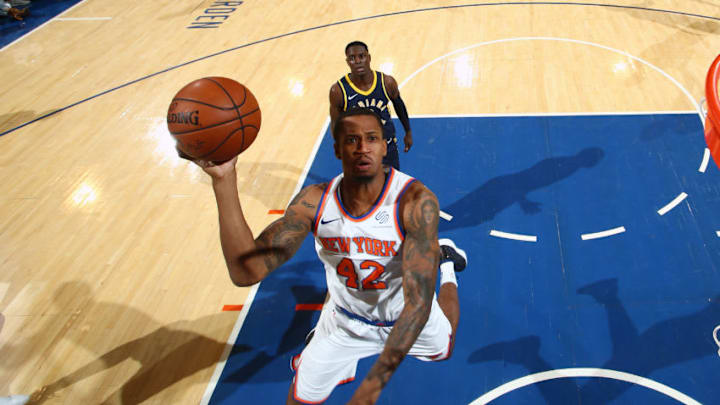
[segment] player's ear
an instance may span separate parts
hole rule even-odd
[[[340,149],[340,148],[337,141],[335,141],[333,145],[334,152],[337,159],[341,160]]]

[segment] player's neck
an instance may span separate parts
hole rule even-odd
[[[370,69],[365,74],[361,75],[356,75],[351,72],[348,76],[354,85],[364,90],[373,85],[375,72]]]
[[[353,216],[358,217],[366,214],[377,201],[381,194],[387,178],[388,174],[382,172],[368,182],[354,180],[349,177],[344,177],[340,184],[340,195],[344,208]]]

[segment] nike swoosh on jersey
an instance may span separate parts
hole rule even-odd
[[[350,100],[357,96],[359,94],[355,94],[349,97],[348,96],[348,100]]]
[[[336,218],[334,219],[325,221],[324,219],[321,219],[321,224],[325,224],[333,222],[338,220],[341,218]]]

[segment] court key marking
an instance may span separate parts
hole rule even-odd
[[[478,43],[454,50],[438,57],[428,62],[409,75],[399,86],[401,90],[410,80],[432,65],[448,57],[483,46],[516,41],[552,41],[573,43],[595,47],[617,53],[639,62],[654,70],[674,84],[691,102],[701,121],[704,119],[701,105],[680,82],[662,69],[643,59],[624,51],[603,45],[577,39],[554,37],[517,37],[513,38],[505,38]],[[500,231],[492,230],[489,235],[508,239],[531,242],[537,242],[537,236],[508,233]],[[606,231],[580,235],[583,240],[595,239],[614,235],[625,232],[624,226]],[[687,194],[683,192],[677,198],[656,212],[662,216],[686,198]],[[701,164],[698,171],[704,173],[709,159],[709,150],[705,148]]]

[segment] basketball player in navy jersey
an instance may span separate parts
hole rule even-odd
[[[219,214],[221,246],[232,282],[239,286],[249,286],[259,282],[294,255],[308,234],[314,233],[319,258],[324,264],[330,299],[324,306],[313,337],[294,363],[296,372],[287,397],[287,404],[318,403],[325,401],[336,385],[354,380],[358,359],[379,354],[377,361],[355,391],[350,404],[373,404],[396,369],[408,354],[424,361],[444,360],[450,357],[459,318],[459,307],[455,271],[463,270],[467,262],[463,252],[448,240],[437,242],[439,211],[437,198],[426,186],[407,175],[389,167],[387,173],[381,161],[387,152],[380,116],[370,109],[354,109],[339,115],[334,125],[335,155],[342,163],[342,173],[328,183],[310,185],[302,189],[289,204],[283,216],[268,226],[255,239],[244,217],[238,195],[235,165],[237,158],[219,165],[204,161],[194,161],[211,176]],[[439,291],[435,299],[435,287],[439,261],[441,278]]]
[[[402,124],[405,132],[404,143],[404,152],[408,152],[412,146],[413,140],[407,109],[401,97],[396,80],[391,76],[378,71],[373,71],[370,67],[371,58],[366,43],[355,41],[348,44],[345,49],[346,61],[350,69],[350,73],[344,76],[331,86],[329,98],[330,102],[331,129],[341,112],[357,107],[371,108],[380,115],[383,125],[384,138],[388,145],[387,155],[382,162],[387,166],[400,170],[399,157],[395,128],[392,122],[389,106],[391,100],[398,117]]]

